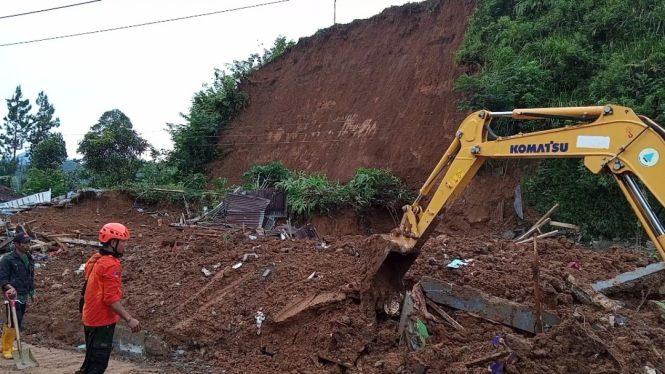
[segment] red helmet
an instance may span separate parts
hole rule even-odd
[[[108,223],[102,227],[99,233],[99,242],[106,243],[112,239],[125,240],[129,240],[130,236],[129,230],[123,225],[119,223]]]

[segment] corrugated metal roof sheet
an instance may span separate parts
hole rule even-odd
[[[269,188],[252,192],[247,194],[250,195],[265,198],[270,200],[270,204],[268,206],[266,210],[266,216],[271,217],[279,218],[283,218],[287,217],[287,198],[285,192],[274,187],[269,187]]]
[[[224,208],[222,214],[215,219],[229,224],[244,225],[248,227],[261,227],[265,216],[265,210],[270,203],[269,199],[255,196],[236,194],[229,194],[224,197]]]

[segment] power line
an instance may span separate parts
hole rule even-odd
[[[21,16],[38,13],[45,12],[53,10],[57,10],[65,8],[83,5],[101,1],[103,0],[94,0],[90,1],[79,3],[62,6],[58,7],[45,9],[29,12],[17,14],[15,14],[7,16],[0,16],[0,19],[2,19]]]
[[[187,16],[164,20],[132,25],[100,30],[80,33],[46,38],[12,43],[0,44],[0,47],[32,43],[45,41],[79,36],[100,33],[144,26],[169,22],[200,17],[217,14],[241,10],[276,4],[286,2],[290,0],[279,0],[260,4],[223,10],[195,15]]]

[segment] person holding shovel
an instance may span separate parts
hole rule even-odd
[[[88,260],[85,266],[85,275],[86,279],[82,293],[82,298],[79,304],[84,326],[86,353],[84,361],[80,369],[76,374],[103,374],[107,368],[113,346],[113,338],[116,324],[122,317],[134,333],[138,332],[142,329],[139,321],[133,318],[124,308],[120,302],[123,297],[121,280],[122,268],[120,259],[124,253],[130,234],[128,228],[119,223],[108,223],[102,227],[98,236],[102,246],[99,251]]]
[[[14,326],[12,310],[8,301],[4,300],[6,308],[7,323],[3,325],[2,334],[2,354],[5,359],[12,359],[12,352],[17,350],[13,348],[13,343],[16,338],[16,327],[21,328],[23,317],[25,313],[28,300],[29,297],[34,305],[38,300],[35,289],[34,274],[34,261],[29,252],[29,244],[31,239],[26,233],[18,233],[13,239],[14,247],[13,251],[3,256],[0,262],[0,286],[3,290],[2,294],[8,294],[17,298],[16,307],[16,319],[19,326]]]

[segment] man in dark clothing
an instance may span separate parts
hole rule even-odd
[[[17,321],[20,329],[29,297],[33,303],[37,303],[37,296],[35,290],[34,273],[34,261],[29,253],[29,244],[31,239],[26,233],[20,233],[15,236],[13,240],[15,247],[13,251],[3,256],[0,262],[0,286],[5,300],[7,321],[2,330],[2,354],[5,359],[12,359],[13,343],[15,339],[17,326],[14,326],[13,317],[11,313],[11,308],[4,295],[8,293],[17,297],[16,310]]]

